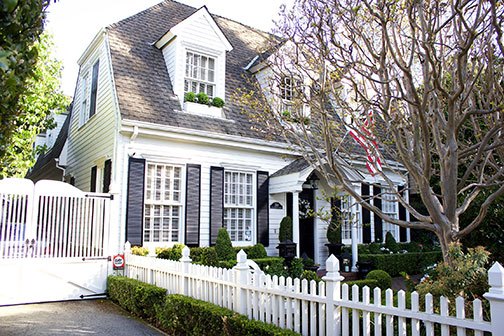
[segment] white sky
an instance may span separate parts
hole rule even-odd
[[[78,70],[77,61],[100,28],[128,17],[163,1],[159,0],[61,0],[50,3],[45,29],[51,33],[56,47],[52,55],[63,63],[62,89],[66,95],[73,96]],[[281,4],[292,4],[294,0],[255,0],[251,1],[235,0],[180,0],[179,2],[198,8],[205,5],[211,13],[220,15],[269,32],[275,26],[271,21],[277,17]]]

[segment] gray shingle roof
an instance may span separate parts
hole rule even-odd
[[[265,44],[269,34],[222,17],[213,15],[214,19],[234,48],[226,55],[226,85],[224,114],[228,120],[224,120],[208,117],[183,113],[179,102],[174,93],[161,50],[152,45],[171,28],[193,14],[198,9],[173,1],[165,1],[133,16],[107,27],[108,32],[114,76],[122,119],[136,120],[172,126],[261,139],[265,136],[252,129],[253,124],[248,120],[248,116],[242,113],[243,106],[239,106],[232,102],[231,96],[236,88],[251,88],[243,77],[248,75],[244,69],[256,55],[257,48]]]
[[[305,169],[310,166],[308,162],[303,158],[300,158],[295,160],[283,168],[277,171],[270,176],[270,177],[274,177],[286,175],[294,173],[303,171]]]

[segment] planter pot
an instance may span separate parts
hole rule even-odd
[[[184,102],[184,110],[189,113],[202,115],[206,115],[218,118],[223,118],[222,109],[214,106],[212,106],[201,104],[190,102]]]
[[[359,274],[362,279],[364,279],[369,272],[370,272],[373,267],[373,266],[372,262],[357,262],[357,266],[359,271]]]
[[[327,246],[329,250],[329,255],[331,255],[332,254],[336,256],[340,256],[342,253],[342,247],[346,245],[342,244],[333,244],[329,243],[324,245]]]

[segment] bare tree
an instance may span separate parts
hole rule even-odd
[[[468,234],[480,224],[492,202],[504,192],[504,86],[503,69],[504,59],[502,29],[504,18],[504,3],[499,0],[424,1],[420,0],[298,0],[291,11],[284,10],[276,32],[283,42],[271,46],[251,69],[257,88],[250,92],[238,92],[239,99],[249,107],[250,115],[264,126],[263,131],[281,135],[334,186],[340,186],[366,208],[388,222],[407,228],[421,228],[434,232],[439,238],[445,260],[448,245]],[[382,193],[392,194],[417,220],[409,222],[392,218],[354,191],[348,169],[367,172],[366,161],[388,185]],[[429,214],[423,214],[408,204],[386,175],[392,171],[403,176],[419,193]],[[488,194],[477,215],[470,224],[461,229],[458,219],[478,195],[489,188],[495,192]]]

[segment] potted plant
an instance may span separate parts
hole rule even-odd
[[[333,254],[333,255],[337,256],[341,255],[341,250],[344,245],[343,243],[342,245],[341,223],[339,216],[333,216],[328,226],[326,234],[327,239],[329,243],[325,244],[329,250],[329,255]]]
[[[280,223],[279,234],[279,244],[277,247],[279,250],[279,256],[284,258],[288,264],[296,255],[296,244],[292,240],[293,235],[292,230],[293,230],[291,217],[285,216]]]

